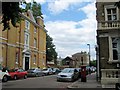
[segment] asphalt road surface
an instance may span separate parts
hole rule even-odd
[[[7,82],[3,83],[2,84],[2,88],[68,88],[66,87],[74,82],[57,82],[56,77],[56,75],[50,75],[48,76],[36,77],[24,79],[15,80],[11,80]]]

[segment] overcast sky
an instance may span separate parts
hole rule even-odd
[[[96,36],[96,31],[97,27],[96,20],[96,15],[95,0],[34,0],[39,3],[40,3],[42,7],[42,11],[44,19],[44,21],[47,31],[48,29],[48,33],[53,39],[53,43],[55,44],[57,53],[59,54],[57,55],[64,58],[67,56],[71,56],[71,55],[79,52],[84,51],[88,52],[89,51],[89,47],[87,45],[89,42],[91,49],[90,47],[91,55],[91,59],[95,59],[95,54]]]

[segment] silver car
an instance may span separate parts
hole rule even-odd
[[[79,73],[77,69],[73,68],[66,68],[62,70],[57,76],[57,81],[73,81],[78,79],[79,77]]]
[[[52,68],[46,68],[48,69],[43,69],[42,71],[45,75],[49,75],[53,74],[53,72]]]
[[[44,74],[41,69],[36,68],[34,69],[30,69],[26,71],[28,72],[27,76],[44,76]]]

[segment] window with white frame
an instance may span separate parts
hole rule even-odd
[[[34,55],[33,64],[36,64],[36,55]]]
[[[34,27],[34,33],[37,33],[37,29],[38,28]]]
[[[25,48],[29,49],[29,38],[30,34],[29,36],[30,23],[28,20],[25,20],[25,36],[24,40]]]
[[[120,37],[112,37],[112,52],[113,60],[120,60]]]
[[[19,55],[20,54],[16,53],[15,63],[18,64],[18,61]]]
[[[29,34],[25,32],[25,48],[29,48]]]
[[[37,41],[35,37],[34,40],[34,47],[37,47]]]
[[[108,5],[106,6],[105,7],[105,20],[108,21],[118,20],[118,8],[113,5]]]
[[[29,30],[30,26],[30,22],[27,20],[25,20],[25,26],[26,30]]]

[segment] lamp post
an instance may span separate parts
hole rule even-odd
[[[90,65],[90,44],[86,44],[89,46],[89,67]]]

